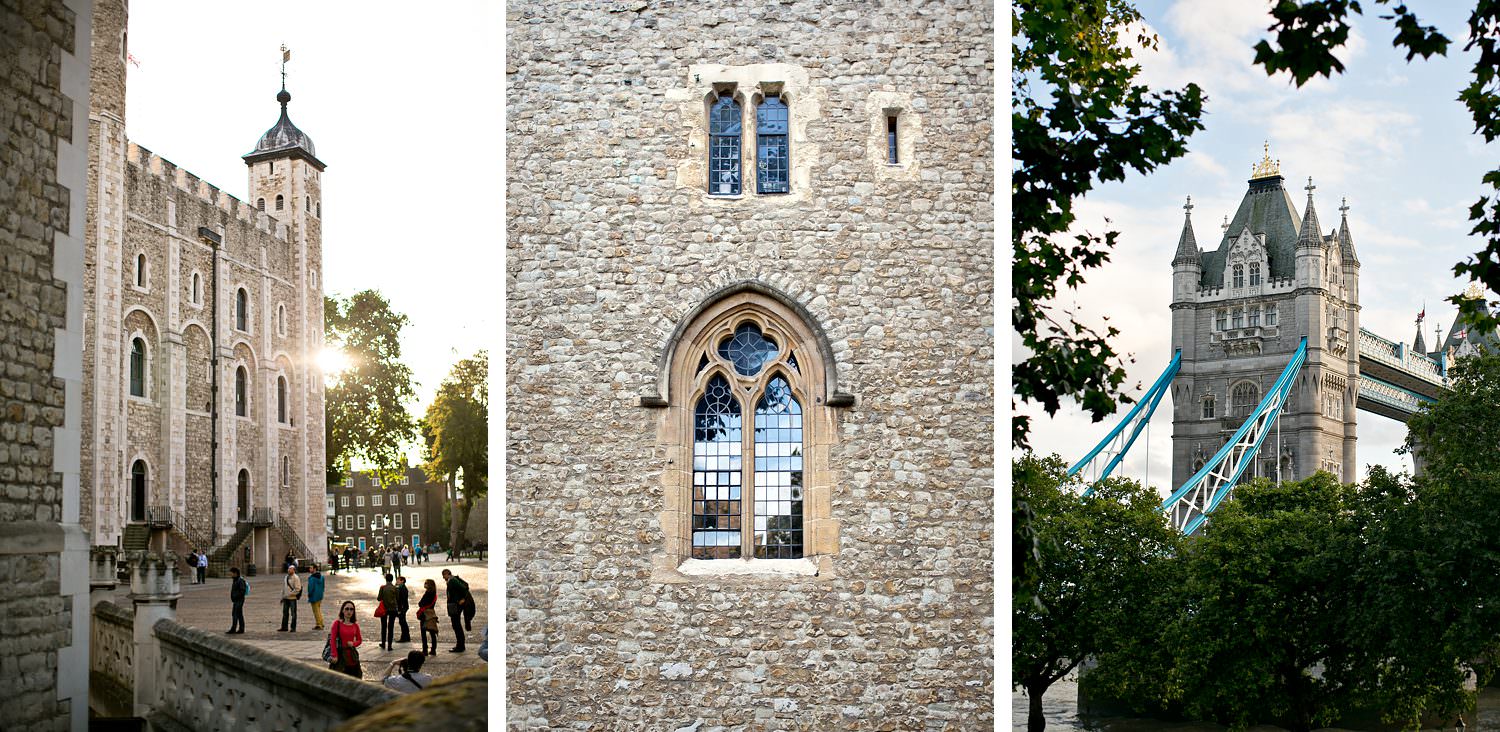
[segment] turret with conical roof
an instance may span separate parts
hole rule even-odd
[[[1191,196],[1188,196],[1184,208],[1185,214],[1183,227],[1179,240],[1176,253],[1172,261],[1173,271],[1173,302],[1189,302],[1198,290],[1202,270],[1200,253],[1192,226],[1191,215]]]
[[[1313,197],[1314,186],[1309,176],[1307,187],[1307,200],[1297,237],[1295,249],[1297,281],[1298,287],[1324,287],[1328,284],[1325,280],[1325,267],[1327,252],[1321,231]]]

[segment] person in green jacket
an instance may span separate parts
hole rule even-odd
[[[307,581],[307,597],[316,622],[315,629],[324,629],[324,623],[321,608],[324,592],[324,578],[317,563],[312,563],[311,573]]]

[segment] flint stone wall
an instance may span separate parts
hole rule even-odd
[[[671,3],[638,1],[511,5],[508,14],[508,566],[508,723],[511,728],[756,729],[987,729],[993,726],[993,222],[992,17],[989,3],[922,2],[883,7],[863,2]],[[715,290],[745,279],[774,288],[804,306],[828,335],[841,389],[856,396],[854,407],[834,409],[832,516],[841,527],[828,574],[818,577],[694,577],[672,585],[654,580],[650,558],[663,552],[666,454],[657,443],[668,410],[642,407],[641,397],[655,392],[658,360],[680,320]],[[792,123],[793,193],[780,197],[753,193],[754,134],[744,135],[747,183],[738,199],[706,195],[705,98],[726,79],[747,97],[779,81],[805,124]],[[896,106],[911,117],[898,166],[887,168],[881,152],[884,114]]]

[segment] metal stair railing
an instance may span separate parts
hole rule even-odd
[[[275,523],[276,527],[295,552],[295,556],[311,560],[319,560],[318,556],[312,554],[301,538],[292,528],[282,515],[277,515]]]

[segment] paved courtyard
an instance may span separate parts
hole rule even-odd
[[[365,681],[378,681],[377,677],[393,659],[404,658],[409,650],[422,650],[415,612],[424,579],[433,579],[438,586],[439,654],[428,658],[423,670],[436,678],[486,663],[477,656],[484,628],[490,624],[487,605],[488,563],[469,559],[459,562],[435,561],[402,569],[411,593],[411,608],[407,615],[411,643],[396,643],[393,651],[380,650],[380,621],[372,615],[376,605],[375,595],[383,581],[378,570],[362,569],[334,574],[324,570],[325,593],[322,605],[326,629],[317,632],[306,594],[298,604],[297,634],[279,632],[281,616],[280,593],[284,575],[272,574],[246,578],[251,587],[245,603],[245,634],[228,637],[295,660],[326,667],[320,656],[338,609],[344,600],[354,600],[363,641],[359,649]],[[178,622],[200,629],[222,633],[230,627],[230,580],[210,578],[203,585],[190,584],[184,575],[177,610]],[[441,570],[450,569],[469,584],[477,608],[472,631],[465,634],[466,652],[459,654],[448,653],[456,641],[445,609],[446,593]],[[394,637],[401,638],[398,624]]]

